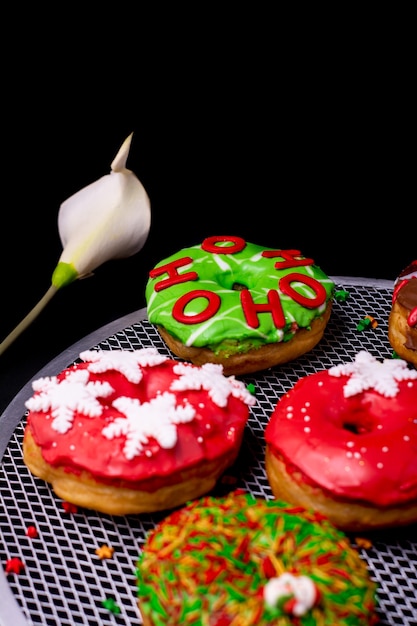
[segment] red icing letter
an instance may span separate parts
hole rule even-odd
[[[313,308],[321,306],[326,301],[326,291],[322,284],[312,277],[297,273],[293,273],[281,278],[279,282],[279,287],[283,293],[291,297],[297,303],[307,308]],[[315,297],[311,298],[302,295],[293,289],[291,285],[295,281],[300,282],[310,287],[315,293]]]
[[[201,247],[204,251],[217,254],[219,253],[224,254],[233,254],[242,251],[246,246],[245,240],[239,237],[231,236],[230,237],[224,236],[213,236],[205,239],[202,244]],[[217,243],[223,243],[226,242],[230,242],[235,245],[229,246],[217,246]]]
[[[258,313],[265,312],[271,312],[274,323],[277,328],[283,328],[285,325],[285,318],[283,312],[278,291],[274,290],[269,290],[267,297],[269,302],[266,304],[255,304],[249,290],[245,289],[240,292],[240,296],[242,308],[244,314],[247,322],[250,327],[255,328],[259,327]]]
[[[301,252],[298,250],[277,250],[275,251],[263,251],[261,255],[267,258],[282,257],[286,261],[278,261],[274,264],[276,269],[286,269],[294,267],[310,265],[314,264],[314,260],[310,258],[296,259],[293,257],[297,256],[301,256]]]
[[[188,272],[180,275],[177,270],[177,268],[185,266],[193,262],[191,257],[183,257],[182,259],[178,259],[157,268],[152,269],[149,273],[151,278],[155,278],[163,274],[167,273],[169,277],[155,284],[155,291],[158,292],[173,285],[183,282],[197,280],[199,275],[193,271]]]
[[[179,298],[173,307],[172,314],[175,320],[181,323],[188,324],[195,324],[203,322],[209,319],[215,315],[220,307],[221,301],[220,296],[216,293],[204,290],[196,290],[183,295]],[[207,299],[208,305],[204,311],[194,315],[185,315],[184,310],[189,302],[198,297],[202,297]]]

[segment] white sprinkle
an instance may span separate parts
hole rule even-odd
[[[382,452],[384,452],[384,453],[388,452],[389,448],[387,446],[383,446],[382,448]]]
[[[197,438],[198,443],[203,443],[204,440],[203,437],[200,436],[198,437]]]
[[[311,431],[310,427],[305,427],[304,430],[305,433],[310,433]]]
[[[410,441],[410,437],[408,435],[404,435],[403,439],[405,440],[403,441]]]
[[[359,452],[355,452],[354,454],[354,458],[358,459],[361,458],[361,454]]]
[[[304,418],[304,421],[309,422],[311,420],[310,416],[306,415]]]
[[[292,419],[293,417],[293,413],[291,412],[287,412],[287,419]]]
[[[354,447],[354,442],[350,441],[346,443],[347,447],[351,448]]]
[[[69,447],[71,451],[74,451],[75,449],[75,445],[73,444],[72,443]]]
[[[383,463],[379,462],[378,464],[377,462],[377,467],[378,469],[382,469],[384,467]]]
[[[353,456],[352,452],[348,451],[346,454],[346,457],[349,458],[353,458]]]

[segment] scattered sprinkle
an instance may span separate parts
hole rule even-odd
[[[25,569],[25,565],[20,558],[16,557],[11,558],[6,561],[5,571],[7,574],[12,573],[19,574]]]
[[[66,513],[74,513],[74,514],[78,512],[78,507],[75,505],[71,503],[67,502],[63,501],[65,502],[62,502],[62,507]]]
[[[335,292],[334,297],[336,301],[341,302],[345,302],[350,296],[350,292],[349,292],[345,290],[339,290]]]
[[[30,527],[29,525],[26,531],[26,535],[31,538],[37,538],[38,536],[38,532],[35,526],[31,525]]]
[[[109,559],[113,557],[114,552],[114,548],[111,547],[105,544],[103,544],[103,545],[95,550],[95,554],[101,559]]]
[[[373,545],[370,539],[362,537],[355,537],[355,542],[359,548],[370,549]]]
[[[375,328],[378,326],[378,322],[372,316],[368,315],[358,322],[357,327],[356,327],[358,331],[362,331],[370,327]]]
[[[120,614],[121,610],[113,598],[106,598],[106,599],[102,601],[102,606],[114,614]]]

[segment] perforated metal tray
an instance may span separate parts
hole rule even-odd
[[[0,418],[0,600],[0,625],[24,626],[38,624],[53,626],[111,624],[135,626],[142,623],[136,600],[135,566],[146,533],[166,514],[114,517],[81,509],[74,513],[68,513],[46,483],[32,476],[22,461],[22,439],[26,420],[25,401],[32,393],[31,380],[19,393]],[[255,385],[257,404],[252,408],[240,454],[235,466],[227,473],[228,481],[219,484],[215,492],[220,494],[231,488],[242,487],[258,497],[272,498],[264,468],[264,428],[277,401],[300,377],[345,361],[351,361],[360,349],[365,349],[378,358],[389,358],[393,352],[386,338],[393,282],[345,277],[333,277],[339,290],[349,291],[347,301],[336,301],[323,339],[314,350],[293,362],[244,378]],[[371,547],[364,548],[351,537],[360,554],[367,562],[371,576],[378,584],[380,625],[417,626],[417,525],[404,528],[362,535],[371,540]],[[133,349],[152,346],[164,354],[172,356],[155,329],[147,320],[144,308],[112,323],[80,341],[51,362],[33,378],[56,374],[76,360],[81,350],[96,347],[104,349]],[[14,556],[24,561],[25,569],[19,574],[6,574],[5,563]],[[115,549],[112,559],[100,559],[95,552],[103,543]],[[358,332],[357,325],[370,314],[379,324]],[[112,599],[120,612],[116,614],[102,603]],[[36,526],[38,538],[27,537],[28,526]]]

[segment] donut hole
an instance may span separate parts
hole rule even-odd
[[[254,277],[249,275],[247,277],[246,275],[237,277],[233,273],[229,272],[224,272],[218,274],[215,279],[218,285],[223,288],[230,291],[242,291],[246,289],[252,290],[256,284],[256,281]]]
[[[369,433],[373,430],[373,423],[368,417],[364,416],[354,416],[350,415],[348,419],[343,420],[342,424],[342,428],[354,434],[359,435],[363,435]]]
[[[233,283],[232,286],[232,290],[239,291],[241,291],[247,289],[247,286],[243,284],[239,283]]]

